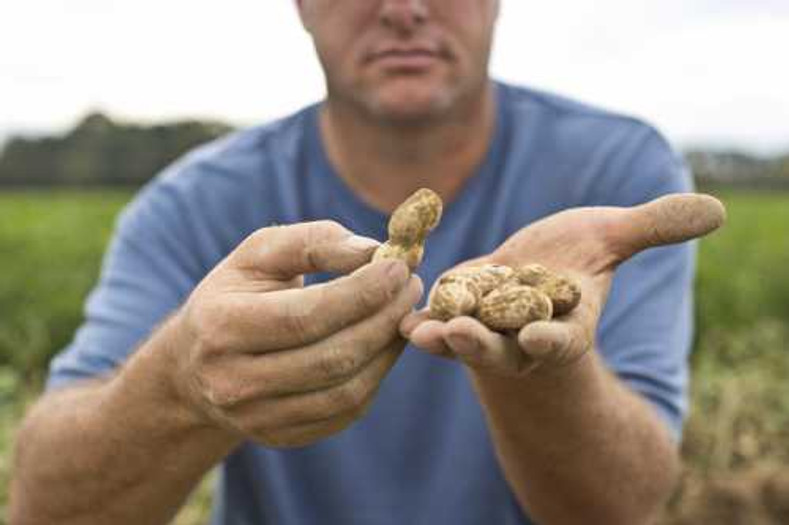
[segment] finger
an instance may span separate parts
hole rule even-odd
[[[241,313],[233,323],[238,331],[237,347],[252,352],[264,352],[302,346],[321,340],[376,313],[393,301],[400,291],[406,287],[411,279],[407,266],[400,260],[383,260],[362,267],[350,275],[329,282],[300,289],[292,289],[265,294],[246,295],[233,310]],[[418,296],[410,307],[418,301]]]
[[[225,363],[221,372],[223,378],[230,378],[230,383],[222,386],[233,395],[218,397],[228,400],[224,408],[229,408],[248,401],[275,396],[281,396],[329,388],[346,381],[368,366],[373,359],[396,343],[402,348],[406,342],[399,337],[398,326],[401,320],[411,309],[422,293],[422,284],[420,279],[414,275],[407,289],[403,290],[394,301],[368,319],[344,329],[325,339],[303,347],[255,355],[240,355]]]
[[[609,241],[613,244],[615,251],[624,260],[641,251],[649,248],[677,243],[703,236],[722,226],[726,217],[725,208],[721,202],[712,196],[701,194],[676,194],[665,196],[639,206],[621,209],[608,231]]]
[[[401,334],[404,338],[408,339],[415,328],[424,322],[431,320],[429,308],[424,308],[421,310],[412,312],[405,316],[400,324],[399,329]]]
[[[346,381],[328,388],[273,398],[266,398],[240,407],[232,413],[237,421],[242,421],[250,431],[284,428],[337,419],[350,422],[362,416],[369,407],[382,381],[397,361],[402,352],[403,346],[399,343],[394,343],[387,350],[376,355],[368,365]]]
[[[343,431],[354,422],[352,417],[346,418],[332,418],[288,427],[256,432],[244,432],[243,437],[253,440],[264,446],[272,448],[294,448],[305,447]]]
[[[443,336],[445,323],[434,320],[427,320],[422,322],[412,330],[409,339],[412,344],[419,349],[429,354],[439,357],[443,357],[454,358],[454,354],[450,348],[446,343]]]
[[[534,362],[520,349],[517,341],[514,337],[501,334],[490,330],[477,320],[470,317],[458,317],[446,323],[444,338],[447,344],[458,358],[471,367],[510,376],[522,375],[529,371]]]
[[[593,347],[593,336],[581,324],[573,322],[539,321],[526,326],[518,333],[518,342],[523,351],[537,363],[563,366],[574,363]]]
[[[250,235],[237,249],[233,256],[239,267],[253,271],[265,278],[287,281],[299,275],[321,272],[348,273],[369,262],[379,243],[373,239],[357,236],[338,223],[331,221],[318,221],[282,226],[264,228]]]

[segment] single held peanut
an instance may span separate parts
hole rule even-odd
[[[393,212],[388,225],[389,240],[378,248],[373,257],[373,261],[384,259],[396,258],[404,261],[413,272],[421,262],[424,251],[424,243],[427,236],[438,224],[442,215],[443,204],[439,196],[431,190],[423,188],[414,193]]]
[[[580,287],[568,278],[554,273],[542,266],[534,264],[516,268],[493,264],[480,266],[463,267],[442,276],[434,289],[429,302],[430,316],[435,319],[446,321],[455,317],[466,315],[475,317],[492,330],[501,331],[517,330],[534,321],[551,319],[571,312],[581,300]]]

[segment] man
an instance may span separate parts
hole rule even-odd
[[[12,523],[166,523],[206,471],[223,460],[214,523],[461,524],[637,524],[650,522],[670,491],[677,469],[676,447],[683,411],[691,309],[692,251],[687,245],[648,250],[612,273],[619,264],[646,248],[691,238],[717,227],[722,216],[716,202],[699,197],[677,197],[634,208],[588,208],[551,215],[566,208],[593,205],[629,206],[688,188],[687,173],[661,137],[642,123],[545,94],[490,82],[486,69],[499,4],[496,0],[301,0],[297,9],[324,66],[328,100],[276,123],[237,134],[188,156],[150,184],[122,215],[98,285],[87,304],[86,321],[73,342],[52,364],[49,390],[20,430],[11,509]],[[393,208],[420,186],[435,189],[447,203],[443,221],[430,238],[420,275],[428,285],[451,266],[472,259],[513,264],[540,262],[578,278],[584,301],[568,319],[531,325],[514,337],[492,333],[468,317],[441,324],[412,311],[423,295],[422,280],[396,261],[367,264]]]

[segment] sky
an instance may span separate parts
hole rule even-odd
[[[102,110],[119,119],[149,122],[193,117],[217,119],[244,126],[275,119],[323,97],[323,79],[308,36],[300,26],[291,0],[134,0],[6,0],[0,3],[0,136],[13,132],[59,132],[67,129],[90,110]],[[643,118],[659,127],[671,141],[682,147],[733,147],[763,153],[789,151],[789,0],[552,0],[548,2],[503,0],[491,66],[493,77],[550,91]]]

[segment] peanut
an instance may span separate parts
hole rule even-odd
[[[581,293],[579,286],[568,278],[551,272],[541,265],[537,264],[532,264],[516,269],[517,277],[521,284],[532,286],[544,293],[550,298],[553,305],[554,316],[559,316],[567,314],[575,308],[580,301]]]
[[[473,315],[483,297],[506,282],[515,280],[517,274],[512,268],[502,265],[488,264],[488,265],[459,268],[441,277],[435,292],[431,298],[430,305],[431,317],[445,321],[463,315]]]
[[[580,301],[581,295],[580,287],[566,277],[555,274],[540,265],[529,265],[515,269],[504,265],[488,264],[480,266],[461,267],[442,276],[435,287],[429,301],[430,316],[435,319],[447,321],[455,317],[466,315],[475,317],[492,330],[502,331],[517,330],[530,323],[539,320],[548,320],[555,316],[565,315],[574,309]]]
[[[528,286],[508,283],[503,286],[494,290],[483,298],[479,305],[477,316],[480,321],[493,330],[500,331],[518,330],[529,323],[540,320],[549,320],[552,316],[552,304],[549,298],[538,290]]]
[[[478,306],[479,299],[472,289],[466,281],[453,282],[449,281],[441,284],[435,289],[430,299],[430,316],[435,319],[447,321],[455,317],[467,315],[474,315]]]
[[[424,243],[428,234],[436,227],[440,220],[443,208],[443,204],[439,196],[431,190],[424,188],[417,191],[402,203],[393,213],[388,224],[389,240],[378,248],[373,257],[373,261],[384,259],[396,258],[404,261],[413,272],[421,262],[424,251]]]

